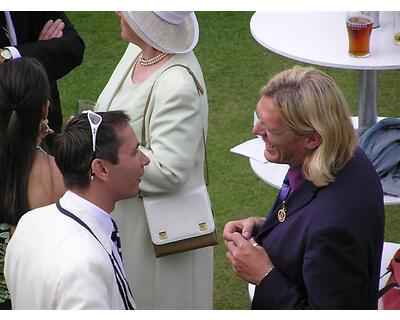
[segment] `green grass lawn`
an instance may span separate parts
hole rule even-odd
[[[224,225],[227,221],[253,215],[265,215],[277,194],[277,190],[269,186],[256,177],[250,167],[248,159],[229,152],[230,148],[253,137],[251,130],[255,105],[259,97],[259,90],[273,74],[296,65],[305,65],[270,52],[257,44],[250,34],[249,23],[252,12],[197,12],[200,28],[200,39],[195,51],[203,69],[209,97],[209,131],[207,145],[210,184],[209,189],[220,237],[220,244],[215,247],[214,284],[214,309],[249,309],[249,302],[247,292],[247,284],[235,277],[225,257],[226,252],[221,235]],[[59,82],[65,120],[74,112],[77,99],[96,100],[125,49],[126,45],[120,38],[119,18],[112,12],[69,12],[68,15],[86,43],[86,51],[83,64]],[[400,82],[400,71],[386,71],[379,73],[378,80],[379,86],[378,95],[379,115],[384,116],[398,117],[400,108],[399,90]],[[333,77],[342,89],[352,109],[352,114],[357,115],[358,83],[358,72],[331,68],[317,67]],[[386,207],[386,229],[385,240],[400,242],[400,208],[396,206]]]

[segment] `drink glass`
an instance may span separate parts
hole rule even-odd
[[[369,47],[370,43],[370,39],[373,23],[372,17],[366,15],[359,12],[351,12],[347,13],[346,22],[349,40],[349,55],[353,57],[368,57],[370,54]]]
[[[380,27],[380,12],[378,11],[362,11],[360,12],[370,17],[372,17],[373,21],[373,25],[372,28],[374,29]]]
[[[90,110],[94,111],[95,105],[96,107],[96,102],[89,100],[77,100],[76,109],[75,114],[78,114],[83,112],[84,111]]]

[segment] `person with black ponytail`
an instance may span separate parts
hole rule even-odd
[[[53,158],[40,148],[40,142],[51,131],[47,125],[47,119],[49,108],[50,88],[48,79],[44,68],[36,59],[22,57],[0,65],[0,200],[0,309],[11,309],[11,303],[4,277],[4,255],[9,240],[20,218],[29,210],[56,202],[64,194],[65,190],[62,176]]]

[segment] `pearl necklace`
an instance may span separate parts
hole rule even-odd
[[[169,54],[163,52],[158,55],[148,60],[144,59],[142,54],[140,54],[139,59],[139,61],[140,65],[144,66],[148,66],[153,65],[157,63],[163,59]]]

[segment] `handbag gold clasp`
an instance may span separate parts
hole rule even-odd
[[[200,222],[199,225],[199,229],[200,231],[204,231],[207,230],[208,226],[207,228],[207,223],[205,222]]]
[[[164,240],[168,238],[167,232],[163,230],[164,231],[160,231],[158,232],[160,240]]]

